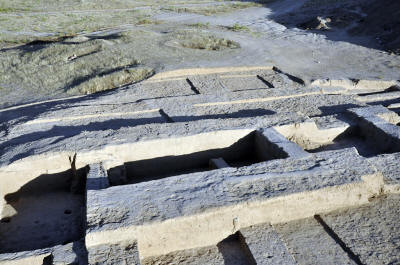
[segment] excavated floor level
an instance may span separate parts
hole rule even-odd
[[[381,150],[376,146],[376,142],[369,140],[360,132],[361,128],[355,126],[348,128],[344,131],[336,135],[335,135],[333,139],[327,139],[322,142],[315,142],[313,138],[313,134],[311,132],[303,137],[299,139],[293,139],[298,144],[305,150],[311,153],[326,151],[331,150],[338,150],[346,148],[356,148],[359,154],[365,157],[373,156],[384,153],[386,152]]]
[[[15,252],[31,250],[50,247],[61,244],[66,244],[78,240],[84,236],[85,218],[84,182],[74,188],[71,185],[73,172],[70,170],[64,172],[53,174],[44,174],[31,181],[23,186],[15,193],[10,193],[5,196],[5,201],[14,213],[10,216],[1,219],[0,232],[0,249],[1,253]],[[85,178],[84,169],[79,172],[81,178]]]

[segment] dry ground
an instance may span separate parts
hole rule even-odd
[[[306,80],[324,77],[349,78],[396,79],[400,64],[399,57],[379,50],[398,51],[398,19],[396,14],[385,16],[387,9],[399,10],[394,2],[380,7],[376,1],[324,0],[229,1],[213,0],[126,1],[84,0],[68,0],[61,3],[47,0],[10,1],[5,0],[0,5],[0,107],[74,95],[87,94],[116,88],[145,79],[157,72],[179,68],[191,68],[196,66],[255,65],[275,65],[301,76]],[[326,25],[321,27],[321,17]]]

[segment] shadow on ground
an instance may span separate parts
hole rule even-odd
[[[400,54],[400,2],[391,0],[343,0],[339,1],[329,0],[305,0],[301,1],[287,0],[277,0],[264,5],[272,10],[272,14],[269,18],[289,28],[298,28],[306,30],[313,33],[325,35],[329,40],[336,41],[343,41],[366,47],[392,52]]]
[[[81,125],[75,126],[71,125],[53,126],[51,129],[44,131],[28,133],[11,139],[0,144],[0,156],[6,153],[11,149],[15,148],[16,146],[30,144],[24,150],[24,152],[17,154],[8,161],[10,163],[33,154],[36,146],[33,142],[47,141],[47,144],[51,144],[54,145],[64,140],[78,135],[84,131],[87,132],[112,130],[116,131],[124,127],[132,127],[150,124],[159,124],[171,122],[171,120],[167,120],[161,115],[158,117],[130,119],[123,118],[106,120],[107,121],[91,122],[86,125]],[[273,111],[264,109],[250,109],[248,110],[241,110],[236,112],[224,114],[205,115],[195,116],[176,116],[172,117],[172,121],[177,122],[185,122],[212,119],[241,118],[248,118],[276,114]],[[26,120],[30,120],[41,112],[36,112],[30,119],[29,116],[25,117]],[[51,103],[36,106],[40,109]]]

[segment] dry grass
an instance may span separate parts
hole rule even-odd
[[[152,24],[157,25],[162,24],[162,21],[157,20],[153,20],[146,18],[145,19],[141,19],[135,23],[137,24],[135,25],[150,25]]]
[[[240,45],[236,42],[224,38],[220,38],[216,36],[206,33],[198,31],[179,31],[175,36],[178,40],[179,43],[182,47],[194,49],[208,50],[212,50],[216,51],[225,49],[230,48],[228,49],[233,49],[240,48]]]
[[[126,49],[122,50],[114,47],[113,43],[120,41],[119,36],[115,36],[116,40],[110,39],[87,39],[78,40],[79,37],[49,44],[37,44],[19,49],[11,50],[6,53],[0,54],[0,83],[9,84],[17,84],[24,87],[28,87],[33,91],[63,91],[87,93],[91,91],[97,91],[109,89],[140,80],[152,70],[127,69],[123,71],[121,70],[133,66],[140,65],[140,63],[134,56],[131,50]],[[102,73],[115,73],[107,77]],[[120,73],[114,72],[117,69],[121,69]],[[98,84],[102,81],[106,83],[103,85]],[[95,81],[89,81],[92,77]],[[78,85],[78,89],[72,89]]]
[[[5,13],[14,12],[18,10],[12,8],[0,6],[0,13]]]
[[[190,24],[187,26],[193,27],[199,29],[208,29],[210,27],[210,23],[209,22],[207,23],[201,23],[199,22],[194,24]]]
[[[165,35],[151,34],[146,31],[135,30],[113,35],[91,37],[79,36],[56,36],[42,39],[43,42],[36,42],[26,46],[0,53],[0,84],[23,87],[36,94],[66,93],[71,94],[85,94],[108,90],[128,84],[140,81],[152,75],[153,71],[152,67],[143,65],[142,60],[148,60],[149,56],[153,56],[153,60],[160,60],[160,55],[169,58],[171,51],[167,49],[161,49],[158,43],[164,43],[170,40],[174,41],[179,50],[174,50],[176,57],[186,53],[189,57],[195,53],[179,47],[201,50],[217,51],[227,49],[235,49],[240,47],[238,43],[198,30],[189,30],[185,29]]]
[[[247,27],[243,25],[241,25],[237,23],[233,24],[235,25],[229,26],[228,25],[227,29],[232,31],[239,32],[250,32],[250,29]]]
[[[260,6],[259,5],[258,3],[250,2],[237,2],[231,3],[227,2],[222,4],[205,6],[190,7],[186,7],[172,6],[162,7],[161,10],[179,13],[191,13],[204,15],[208,16],[213,15],[226,13],[233,12],[238,10],[256,6]]]
[[[141,81],[147,78],[153,74],[153,70],[149,68],[143,68],[139,67],[137,68],[129,68],[121,70],[108,74],[89,79],[79,85],[72,88],[68,90],[68,93],[75,94],[78,92],[82,94],[90,94],[103,91],[109,90],[123,86],[129,84]]]
[[[64,96],[68,94],[84,94],[107,90],[145,79],[153,73],[152,68],[174,60],[178,62],[188,58],[203,59],[205,55],[214,58],[219,56],[215,51],[235,49],[240,47],[239,43],[205,32],[211,26],[206,23],[198,23],[193,25],[164,23],[153,18],[161,9],[165,11],[186,12],[208,15],[221,14],[259,5],[255,2],[194,0],[189,2],[184,0],[160,0],[144,1],[102,0],[89,1],[73,0],[56,1],[50,0],[4,0],[0,5],[0,48],[5,47],[0,54],[0,84],[9,90],[18,89],[26,94],[42,96],[46,98]],[[97,36],[90,33],[102,31],[125,31],[115,36]],[[172,46],[165,45],[166,42],[173,42]]]
[[[11,33],[0,33],[0,42],[19,42],[23,43],[42,38],[38,33],[52,34],[56,36],[73,35],[98,31],[104,29],[114,28],[126,24],[140,25],[147,24],[158,24],[160,21],[150,20],[150,15],[148,11],[139,10],[133,11],[129,11],[90,13],[61,13],[56,15],[42,14],[25,14],[21,16],[16,16],[12,14],[5,14],[0,17],[0,28]],[[19,33],[24,32],[24,34]]]

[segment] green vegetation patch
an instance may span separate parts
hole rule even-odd
[[[149,19],[150,18],[143,18],[145,19],[141,19],[136,22],[136,25],[150,25],[152,24],[157,25],[162,24],[162,21]]]
[[[241,25],[237,23],[233,24],[235,25],[229,26],[228,25],[227,29],[232,31],[239,32],[250,32],[250,29],[247,27],[243,25]]]
[[[12,8],[0,6],[0,13],[2,13],[15,12],[16,10]]]
[[[25,4],[17,5],[13,5],[13,1],[11,1],[3,0],[2,4],[0,1],[0,13],[6,13],[17,12],[28,11],[31,9]]]
[[[208,29],[210,27],[210,23],[209,22],[205,23],[197,22],[199,23],[189,24],[188,26],[200,29]]]

